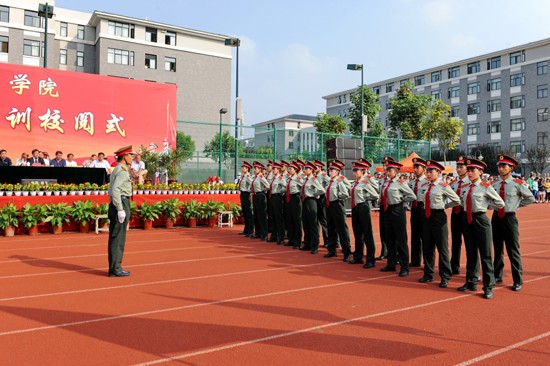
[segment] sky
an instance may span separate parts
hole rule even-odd
[[[356,87],[361,83],[360,72],[345,70],[348,63],[364,64],[364,82],[368,84],[448,63],[539,40],[550,38],[550,0],[386,0],[382,1],[364,0],[232,0],[228,1],[216,0],[55,0],[55,6],[69,9],[90,12],[97,10],[240,38],[239,65],[239,96],[243,99],[244,123],[250,125],[292,114],[315,115],[326,111],[324,96]],[[235,90],[235,72],[233,64],[231,112],[233,111]]]

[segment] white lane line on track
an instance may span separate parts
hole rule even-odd
[[[550,332],[547,332],[511,345],[498,349],[494,351],[463,362],[456,365],[457,366],[465,366],[474,364],[487,359],[515,349],[521,347],[525,345],[545,338],[550,336]]]

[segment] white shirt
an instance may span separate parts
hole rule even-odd
[[[108,174],[110,173],[110,169],[111,167],[108,161],[106,160],[101,161],[97,160],[95,160],[90,166],[90,168],[105,168]]]
[[[15,166],[27,166],[31,165],[27,162],[27,159],[18,158],[16,161]]]
[[[66,161],[66,167],[76,167],[78,166],[76,161],[72,160],[74,161],[68,162],[70,161]]]
[[[134,160],[133,160],[131,164],[131,168],[136,172],[138,172],[144,170],[145,170],[145,163],[142,161],[139,162],[139,163]]]

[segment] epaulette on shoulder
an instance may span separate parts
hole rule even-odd
[[[370,183],[367,179],[363,179],[362,182],[366,184],[370,184]]]
[[[487,182],[481,182],[480,184],[485,187],[487,187],[492,186]]]
[[[259,178],[263,178],[263,174],[260,173],[258,176]]]
[[[444,187],[446,187],[450,184],[444,182],[440,182],[439,184]]]
[[[343,178],[345,177],[341,176],[339,178],[338,176],[338,181],[341,182],[345,179]]]
[[[401,183],[405,183],[405,181],[401,179],[399,179],[397,180]]]
[[[451,181],[450,184],[452,184],[456,183],[458,179],[455,179]]]
[[[367,176],[368,179],[372,178],[372,177],[369,173]]]
[[[315,180],[316,180],[316,177],[313,177],[310,179]]]
[[[422,184],[421,187],[422,187],[426,186],[430,184],[429,182],[426,182]]]
[[[122,165],[121,164],[121,169],[125,171],[128,171],[128,168],[126,166]]]
[[[284,178],[282,176],[278,176],[279,180],[282,180]]]
[[[325,176],[328,175],[324,172],[321,173],[322,176]]]
[[[523,184],[523,181],[521,179],[517,178],[515,178],[514,181],[515,182],[519,184]]]
[[[299,176],[296,176],[297,180],[300,181],[303,179]]]

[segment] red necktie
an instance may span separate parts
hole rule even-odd
[[[430,193],[433,185],[431,182],[430,184],[426,194],[424,198],[425,204],[425,212],[426,218],[430,218],[431,214],[431,210]]]
[[[330,180],[330,182],[327,188],[326,193],[326,207],[328,208],[330,205],[330,189],[333,182],[333,180]]]
[[[500,196],[503,200],[504,202],[505,198],[505,186],[506,182],[504,181],[502,181],[500,189]],[[498,218],[502,219],[505,215],[505,208],[502,208],[498,209]]]
[[[292,176],[291,178],[290,176],[286,187],[286,202],[289,203],[290,203],[290,185],[292,180]]]
[[[301,193],[302,201],[306,200],[305,199],[305,190],[306,184],[309,178],[305,178],[304,185],[303,183]]]
[[[269,196],[271,199],[272,193],[272,186],[276,178],[277,177],[274,177],[270,184],[269,192]]]
[[[460,180],[458,186],[457,192],[456,192],[459,197],[460,197],[462,185],[462,180]],[[459,214],[460,212],[460,205],[453,207],[453,211],[455,214]]]
[[[351,206],[352,208],[355,207],[355,199],[354,195],[355,187],[358,185],[359,181],[356,181],[354,185],[351,190]]]
[[[254,183],[254,182],[257,177],[258,176],[254,176],[254,178],[251,183],[251,193],[254,194],[255,194]]]
[[[471,224],[473,220],[472,203],[472,192],[475,185],[474,183],[470,183],[470,188],[467,194],[466,204],[467,218],[469,224]]]
[[[418,186],[418,181],[419,183],[418,177],[415,182],[414,188],[414,192],[415,196],[417,196]],[[413,200],[412,208],[416,209],[417,208],[417,204],[418,202],[416,199],[414,202]]]
[[[388,189],[391,185],[394,182],[391,180],[389,180],[389,182],[386,187],[383,193],[382,198],[382,202],[384,209],[384,211],[387,211],[388,207],[387,194]]]

